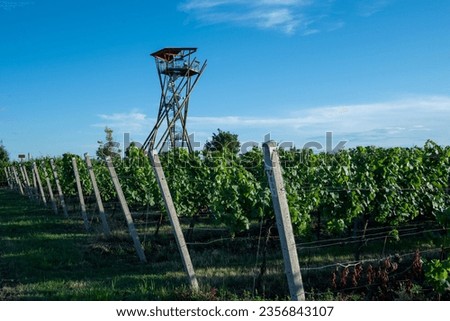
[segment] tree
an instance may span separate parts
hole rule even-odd
[[[4,168],[8,166],[9,160],[9,155],[6,149],[1,141],[0,142],[0,182],[2,182],[6,181],[5,173],[4,172]]]
[[[106,135],[105,139],[106,141],[105,142],[101,141],[98,141],[99,145],[99,146],[96,152],[97,157],[102,159],[108,156],[112,158],[120,158],[121,154],[120,143],[114,141],[113,136],[113,130],[106,126],[104,131]]]
[[[240,147],[240,143],[238,139],[238,135],[232,133],[228,131],[223,131],[220,129],[218,129],[218,133],[213,133],[212,141],[207,141],[204,147],[204,150],[213,152],[217,151],[221,152],[226,151],[236,154],[239,152]]]

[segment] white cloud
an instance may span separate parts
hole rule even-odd
[[[279,141],[292,141],[301,146],[310,141],[324,138],[326,133],[331,131],[336,139],[349,141],[347,146],[366,145],[393,146],[406,146],[421,145],[428,139],[432,139],[441,144],[450,144],[450,138],[448,134],[448,122],[450,118],[450,96],[429,96],[425,97],[415,97],[384,102],[353,105],[329,106],[297,110],[284,117],[242,117],[236,116],[214,117],[188,117],[188,126],[191,131],[214,132],[219,128],[237,133],[246,140],[261,141],[267,133],[271,133],[272,138]]]
[[[0,1],[0,9],[2,9],[8,11],[21,7],[23,7],[29,5],[34,4],[34,2],[14,1]]]
[[[132,133],[136,135],[140,135],[145,134],[155,121],[150,119],[144,114],[135,110],[133,110],[127,113],[122,113],[104,114],[96,115],[100,118],[101,122],[97,123],[92,126],[97,127],[101,127],[103,128],[107,126],[111,128],[116,132],[121,134],[124,133]]]
[[[326,133],[332,131],[335,144],[341,140],[348,141],[347,147],[362,145],[393,146],[407,146],[422,145],[427,139],[431,139],[442,145],[450,145],[450,138],[448,134],[448,122],[450,118],[450,96],[419,96],[389,101],[363,104],[331,106],[325,106],[292,110],[289,115],[270,117],[247,117],[228,115],[221,117],[197,116],[189,116],[187,120],[187,128],[189,133],[195,135],[195,141],[200,142],[200,146],[216,132],[218,128],[238,134],[241,142],[249,141],[262,142],[267,134],[277,141],[293,142],[296,146],[301,147],[312,141],[317,141],[324,146]],[[135,141],[142,142],[147,136],[155,123],[155,119],[148,118],[145,114],[135,111],[127,113],[103,114],[98,116],[103,122],[93,125],[97,127],[109,126],[119,134],[130,133]]]
[[[188,1],[180,5],[180,9],[186,11],[198,9],[208,9],[231,3],[231,2],[235,2],[237,1],[217,0],[199,0],[195,1]]]
[[[295,32],[303,20],[302,13],[302,9],[312,3],[312,1],[298,0],[261,0],[263,1],[251,0],[246,1],[240,0],[216,0],[212,1],[198,0],[187,0],[180,5],[179,9],[193,16],[195,19],[207,24],[230,23],[255,27],[261,29],[271,29],[278,30],[287,34],[291,34]]]
[[[358,13],[362,16],[368,17],[382,10],[393,2],[393,0],[364,0],[358,2]]]
[[[278,9],[270,11],[255,12],[255,20],[258,20],[257,25],[264,29],[279,28],[285,32],[285,33],[289,34],[294,32],[299,22],[296,18],[291,11],[285,8],[281,8],[283,9]]]
[[[346,13],[339,9],[336,14],[334,8],[341,3],[335,0],[326,1],[312,0],[185,0],[177,7],[194,20],[206,25],[221,24],[237,25],[266,30],[275,30],[289,35],[297,33],[305,36],[324,31],[329,32],[342,28],[346,23],[341,18],[346,14],[350,14],[368,17],[384,9],[395,0],[363,0],[350,3]]]

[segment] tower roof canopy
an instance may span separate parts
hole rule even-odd
[[[180,56],[180,52],[181,54],[181,58],[182,58],[195,52],[196,52],[197,48],[188,47],[184,48],[164,48],[151,54],[154,57],[163,60],[171,62],[176,56]]]

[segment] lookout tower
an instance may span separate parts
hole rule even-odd
[[[143,145],[143,149],[151,153],[152,150],[165,151],[175,147],[187,147],[191,153],[193,150],[186,128],[186,123],[190,96],[206,66],[206,59],[202,64],[193,56],[198,48],[165,48],[151,54],[155,59],[158,74],[161,87],[161,93],[160,104],[156,123]]]

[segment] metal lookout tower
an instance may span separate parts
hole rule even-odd
[[[160,104],[156,123],[149,135],[144,143],[142,148],[150,154],[154,150],[159,151],[165,151],[175,147],[187,147],[191,153],[193,150],[186,128],[189,100],[191,94],[206,66],[206,60],[202,65],[193,55],[198,48],[165,48],[151,54],[155,59],[157,69],[161,87],[161,92]]]

